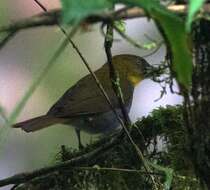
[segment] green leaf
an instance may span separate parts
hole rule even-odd
[[[199,10],[202,6],[205,1],[206,0],[190,0],[189,4],[188,15],[187,14],[186,28],[187,32],[190,32],[191,28],[191,24],[193,21],[195,15]]]
[[[159,4],[159,2],[155,0],[122,0],[119,2],[126,4],[126,5],[142,7],[147,13],[150,17],[154,19],[157,25],[164,37],[167,44],[171,51],[172,55],[172,68],[176,75],[176,78],[179,84],[180,84],[187,89],[190,87],[192,78],[192,53],[191,55],[189,44],[190,38],[186,32],[185,29],[185,24],[183,20],[175,14]]]
[[[188,35],[185,30],[185,24],[183,20],[172,13],[164,10],[158,9],[154,9],[153,12],[153,16],[156,21],[157,25],[161,28],[160,30],[169,46],[172,54],[172,68],[176,75],[176,78],[179,83],[187,89],[190,87],[192,78],[192,69],[193,65],[192,60],[193,60],[189,45],[190,39]]]
[[[113,1],[109,0],[61,0],[62,4],[62,6],[63,22],[67,24],[76,24],[86,17],[91,14],[99,13],[99,12],[103,11],[108,8],[112,8],[114,4],[114,0]]]

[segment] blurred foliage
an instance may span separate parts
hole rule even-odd
[[[5,8],[5,4],[7,4],[3,1],[1,1],[0,4],[0,13],[1,11],[0,18],[0,24],[3,25],[8,18],[6,17],[8,17],[8,13],[6,9]]]
[[[152,186],[148,176],[141,172],[143,169],[142,165],[133,147],[127,138],[125,138],[109,150],[98,156],[92,160],[87,160],[87,163],[82,167],[88,167],[86,168],[72,167],[72,168],[37,178],[16,188],[19,190],[33,187],[33,189],[61,189],[65,190],[70,189],[76,190],[87,189],[94,189],[107,190],[112,189],[133,190],[152,189]],[[159,108],[153,111],[148,117],[144,117],[136,123],[136,127],[132,127],[131,135],[137,144],[144,152],[145,158],[154,163],[159,164],[163,168],[167,167],[174,171],[171,188],[174,190],[186,189],[195,190],[199,189],[199,183],[195,178],[194,173],[186,152],[184,132],[183,128],[182,107],[180,106],[167,106],[167,108]],[[104,142],[108,141],[110,137],[104,137],[104,138],[93,144],[88,145],[85,149],[80,152],[75,150],[62,147],[62,150],[55,159],[59,162],[68,160],[80,155],[82,155],[90,150],[93,150],[97,147],[102,146]],[[160,181],[164,182],[168,176],[164,176],[165,172],[160,173],[160,169],[157,170],[153,168],[154,172],[158,172],[162,175],[155,175]],[[137,170],[135,172],[117,171],[118,168]],[[145,138],[145,142],[142,141],[139,131],[141,131]],[[106,170],[102,168],[115,169],[115,171]],[[162,142],[163,147],[160,147],[160,142]]]
[[[117,3],[121,3],[127,6],[131,6],[132,7],[137,6],[143,8],[148,15],[150,17],[155,20],[156,23],[167,43],[168,48],[170,49],[173,57],[172,62],[172,68],[178,81],[184,88],[189,89],[191,84],[192,68],[192,57],[190,49],[190,38],[186,31],[185,25],[185,21],[180,17],[174,13],[166,9],[159,1],[153,0],[148,1],[146,0],[139,0],[135,1],[131,0],[107,0],[85,1],[80,1],[79,4],[77,0],[61,0],[63,9],[63,19],[65,23],[72,24],[78,23],[80,21],[91,14],[97,13],[100,11],[104,11],[108,8],[110,8]],[[188,19],[188,26],[192,22],[192,18],[197,11],[200,6],[193,3],[191,3],[191,7],[190,12]]]
[[[89,15],[94,13],[98,13],[102,10],[107,9],[105,8],[110,8],[112,7],[114,3],[113,1],[103,0],[90,0],[86,1],[82,0],[61,0],[62,5],[63,9],[63,21],[66,23],[72,24],[76,24],[82,20],[84,18]]]

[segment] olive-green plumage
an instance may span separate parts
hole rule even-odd
[[[35,131],[58,123],[69,124],[73,125],[77,129],[81,129],[88,132],[93,133],[104,133],[112,131],[117,128],[119,125],[118,121],[113,113],[110,108],[92,76],[90,74],[79,80],[76,84],[66,91],[62,97],[51,107],[47,114],[36,118],[30,119],[26,121],[15,124],[13,127],[17,128],[21,128],[27,132]],[[112,61],[115,68],[119,76],[120,80],[120,87],[124,96],[125,104],[127,110],[129,112],[132,101],[134,87],[142,80],[147,77],[147,72],[151,67],[143,58],[133,55],[122,54],[124,55],[118,55],[113,57]],[[120,113],[119,108],[118,101],[113,90],[109,74],[109,69],[107,64],[105,64],[95,72],[95,73],[109,97],[114,108]]]

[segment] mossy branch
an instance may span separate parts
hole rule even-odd
[[[30,172],[15,175],[6,179],[0,180],[0,187],[10,184],[17,185],[12,189],[19,190],[34,189],[38,190],[45,189],[79,189],[95,187],[101,190],[110,189],[123,189],[123,187],[128,186],[128,189],[143,189],[141,188],[151,189],[152,185],[148,180],[148,175],[139,159],[132,146],[127,138],[122,138],[121,134],[115,134],[115,135],[104,138],[88,146],[80,152],[66,148],[62,148],[59,158],[57,158],[58,163],[53,166],[47,167]],[[136,123],[137,127],[132,127],[131,135],[139,147],[144,150],[145,158],[155,161],[163,166],[171,168],[176,171],[173,181],[172,186],[178,188],[176,189],[185,187],[193,190],[199,187],[199,183],[195,179],[195,175],[191,167],[188,156],[186,153],[183,127],[182,108],[181,106],[172,107],[171,105],[166,108],[161,108],[154,110],[150,116],[143,118]],[[154,169],[148,174],[150,175],[154,175],[163,181],[166,180],[165,174]],[[158,138],[162,139],[166,145],[166,149],[159,149],[157,143]],[[145,144],[139,136],[139,130],[141,130],[145,138]],[[145,151],[150,147],[150,152]]]

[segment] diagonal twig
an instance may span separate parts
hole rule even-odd
[[[16,31],[12,31],[8,32],[4,38],[0,41],[0,51],[5,45],[6,43],[7,45],[7,41],[8,42],[16,35]]]
[[[108,95],[103,87],[101,83],[95,74],[92,70],[87,61],[80,51],[79,49],[73,41],[72,42],[71,36],[69,36],[64,28],[59,24],[57,24],[60,29],[65,36],[68,41],[72,46],[77,53],[88,70],[91,75],[94,79],[97,85],[105,99],[107,103],[108,104],[115,115],[120,124],[123,126],[125,125],[123,121],[120,117],[119,115],[112,104],[110,99]],[[47,10],[38,0],[34,0],[43,10],[43,11],[47,12]]]
[[[144,169],[145,169],[146,173],[148,173],[149,177],[150,177],[155,189],[158,190],[157,185],[153,176],[151,174],[150,176],[151,170],[147,162],[144,157],[142,152],[134,141],[129,132],[129,126],[131,126],[131,121],[125,108],[125,104],[124,100],[123,95],[121,92],[121,90],[119,84],[120,84],[119,80],[120,80],[118,76],[117,77],[117,72],[116,72],[113,64],[112,63],[112,55],[111,51],[113,40],[113,23],[109,23],[108,25],[107,23],[107,33],[106,33],[104,45],[107,57],[107,60],[110,72],[110,76],[115,94],[118,99],[118,100],[123,117],[125,124],[125,126],[123,126],[124,131],[128,138],[131,143],[135,149],[140,160],[142,161]]]

